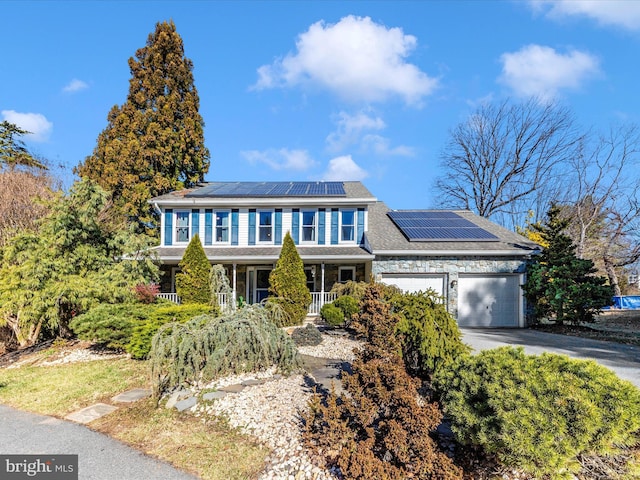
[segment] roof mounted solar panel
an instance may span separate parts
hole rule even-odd
[[[185,194],[185,197],[199,198],[206,197],[271,197],[294,196],[346,196],[343,182],[213,182]]]
[[[391,211],[387,214],[410,242],[443,241],[452,242],[475,241],[499,241],[498,237],[452,211],[423,211]]]

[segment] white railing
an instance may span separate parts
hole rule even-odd
[[[309,315],[319,315],[322,306],[333,301],[337,298],[337,294],[328,292],[311,292],[312,297],[312,301],[309,307],[308,312]],[[227,306],[235,306],[231,298],[230,300],[228,294],[222,293],[218,293],[218,303],[222,311],[226,310]],[[170,301],[180,305],[181,300],[177,293],[158,293],[156,296]]]
[[[168,300],[177,304],[181,304],[181,300],[177,293],[158,293],[157,292],[156,297],[161,298]]]
[[[312,297],[312,301],[309,307],[308,314],[311,315],[319,315],[322,306],[333,301],[337,298],[337,294],[328,292],[311,292]]]

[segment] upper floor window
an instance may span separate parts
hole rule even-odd
[[[273,242],[273,217],[272,212],[265,211],[263,212],[259,212],[258,215],[259,222],[258,223],[258,242]]]
[[[351,242],[355,241],[355,210],[341,210],[341,236],[340,240],[343,242]]]
[[[175,240],[177,243],[182,242],[189,242],[190,224],[190,212],[186,211],[178,211],[176,213]]]
[[[316,211],[303,211],[302,214],[302,242],[316,242]]]
[[[215,242],[228,243],[229,241],[229,212],[216,212],[215,237]]]

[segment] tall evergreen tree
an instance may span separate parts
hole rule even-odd
[[[272,271],[269,278],[269,294],[271,299],[282,306],[288,318],[288,324],[292,325],[301,324],[305,317],[312,299],[309,290],[306,285],[306,279],[303,262],[288,231],[284,239],[280,255],[275,267]]]
[[[81,177],[92,179],[112,193],[116,207],[120,213],[139,223],[140,227],[149,230],[157,223],[157,215],[147,201],[152,197],[177,189],[190,187],[202,180],[209,167],[209,151],[204,145],[203,130],[204,122],[199,113],[199,97],[194,83],[192,61],[185,57],[182,40],[172,21],[158,23],[154,32],[149,35],[146,46],[136,51],[135,58],[129,58],[129,64],[132,76],[126,102],[121,106],[113,106],[108,115],[108,125],[99,135],[95,149],[75,170]]]
[[[562,217],[560,207],[554,204],[547,214],[547,221],[542,225],[531,225],[540,235],[547,246],[535,262],[527,267],[527,281],[523,288],[526,299],[532,303],[536,320],[553,317],[557,324],[592,321],[599,309],[610,302],[613,294],[612,288],[606,284],[606,278],[594,275],[597,270],[591,260],[577,258],[576,247],[569,236],[565,233],[570,221]]]

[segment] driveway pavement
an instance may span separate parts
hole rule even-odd
[[[529,354],[539,354],[545,352],[559,353],[575,358],[592,359],[616,372],[619,377],[630,381],[640,388],[640,347],[543,332],[526,329],[478,329],[462,328],[463,341],[472,347],[475,352],[507,345],[524,347],[525,352]]]
[[[78,454],[78,479],[83,480],[112,480],[116,479],[131,480],[193,480],[197,478],[174,468],[168,464],[147,456],[116,440],[77,424],[52,417],[23,412],[0,404],[0,450],[1,454],[45,455]]]

